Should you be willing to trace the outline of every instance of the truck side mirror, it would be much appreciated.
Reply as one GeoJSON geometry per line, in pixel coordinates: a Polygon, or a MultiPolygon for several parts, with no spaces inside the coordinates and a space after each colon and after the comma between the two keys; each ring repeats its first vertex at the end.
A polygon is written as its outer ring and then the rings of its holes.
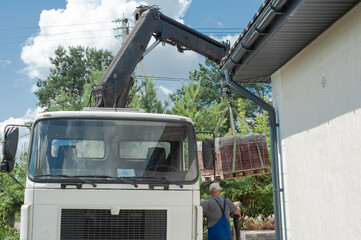
{"type": "Polygon", "coordinates": [[[15,158],[17,150],[19,131],[18,127],[6,127],[5,130],[4,137],[3,150],[2,148],[3,154],[3,158],[0,167],[1,171],[10,173],[13,169],[14,168],[15,158]]]}
{"type": "Polygon", "coordinates": [[[212,139],[204,139],[202,142],[202,149],[203,165],[204,169],[209,170],[213,170],[214,168],[214,163],[215,159],[214,152],[214,140],[212,139]]]}

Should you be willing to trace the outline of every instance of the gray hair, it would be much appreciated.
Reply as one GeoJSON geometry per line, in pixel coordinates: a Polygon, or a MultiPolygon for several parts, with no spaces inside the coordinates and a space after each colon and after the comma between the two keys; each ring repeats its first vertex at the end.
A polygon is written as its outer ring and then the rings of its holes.
{"type": "Polygon", "coordinates": [[[209,188],[210,191],[214,190],[213,189],[217,190],[221,190],[221,188],[219,184],[215,182],[211,184],[209,188]]]}

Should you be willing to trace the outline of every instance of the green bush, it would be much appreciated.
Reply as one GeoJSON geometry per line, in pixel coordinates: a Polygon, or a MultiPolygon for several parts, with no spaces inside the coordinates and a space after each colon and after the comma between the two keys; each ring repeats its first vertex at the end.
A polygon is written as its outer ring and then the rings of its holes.
{"type": "MultiPolygon", "coordinates": [[[[239,201],[241,204],[241,221],[246,217],[247,216],[256,218],[260,216],[265,219],[266,218],[273,215],[274,212],[273,205],[272,179],[271,175],[264,175],[260,176],[245,177],[236,179],[225,180],[219,181],[222,188],[222,192],[221,196],[229,199],[234,202],[239,201]]],[[[207,186],[201,190],[201,200],[204,200],[210,198],[209,192],[209,188],[207,186]]],[[[203,187],[209,183],[204,182],[200,185],[203,187]]],[[[243,222],[241,222],[242,226],[243,222]]]]}
{"type": "MultiPolygon", "coordinates": [[[[0,192],[1,190],[0,199],[0,239],[9,240],[14,240],[20,238],[18,230],[14,226],[15,214],[19,212],[24,201],[24,189],[9,176],[4,173],[0,175],[0,192]]],[[[17,179],[24,185],[25,184],[26,166],[27,153],[23,152],[20,156],[20,159],[17,160],[15,164],[14,170],[11,174],[17,179]]]]}
{"type": "Polygon", "coordinates": [[[20,237],[20,235],[17,229],[13,227],[11,227],[2,219],[0,219],[0,239],[7,240],[18,240],[20,237]]]}

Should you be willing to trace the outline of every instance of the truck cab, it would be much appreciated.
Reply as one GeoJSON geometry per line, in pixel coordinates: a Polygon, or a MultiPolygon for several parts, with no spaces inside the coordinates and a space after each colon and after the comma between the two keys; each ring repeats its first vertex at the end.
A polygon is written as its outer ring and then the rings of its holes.
{"type": "Polygon", "coordinates": [[[202,239],[202,212],[199,202],[199,171],[196,146],[196,137],[192,121],[185,117],[162,114],[151,114],[129,109],[118,111],[97,110],[97,111],[63,112],[52,112],[40,114],[33,125],[29,148],[29,156],[24,204],[21,210],[21,239],[33,240],[104,239],[202,239]]]}

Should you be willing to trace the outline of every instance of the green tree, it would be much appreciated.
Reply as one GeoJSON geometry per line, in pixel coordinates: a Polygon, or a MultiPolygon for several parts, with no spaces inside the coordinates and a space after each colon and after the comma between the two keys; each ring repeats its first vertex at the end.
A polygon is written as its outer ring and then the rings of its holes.
{"type": "Polygon", "coordinates": [[[103,70],[103,66],[108,66],[113,58],[112,54],[106,50],[97,50],[94,48],[85,48],[80,46],[74,47],[69,47],[67,51],[63,46],[59,46],[55,51],[55,57],[50,58],[51,63],[53,66],[50,70],[49,76],[44,80],[39,79],[37,83],[38,89],[35,93],[39,100],[38,105],[46,108],[46,110],[54,111],[60,109],[66,109],[70,108],[76,110],[81,110],[82,106],[79,103],[83,101],[84,95],[84,86],[90,83],[89,78],[93,70],[94,71],[99,71],[103,70]]]}
{"type": "MultiPolygon", "coordinates": [[[[191,84],[185,85],[183,83],[181,90],[184,94],[174,97],[175,101],[170,113],[177,115],[185,116],[191,118],[194,123],[195,127],[197,131],[208,131],[213,132],[218,122],[219,117],[223,109],[225,104],[223,102],[219,103],[215,101],[209,103],[208,107],[204,108],[200,108],[198,104],[199,100],[199,96],[203,80],[199,79],[197,83],[192,80],[191,84]]],[[[206,137],[208,138],[210,136],[200,135],[199,141],[200,140],[206,137]]]]}
{"type": "MultiPolygon", "coordinates": [[[[0,192],[1,190],[0,199],[0,239],[12,240],[19,239],[19,233],[14,226],[15,214],[20,212],[21,205],[23,204],[24,189],[9,176],[5,174],[0,174],[0,192]]],[[[19,159],[15,162],[14,170],[11,174],[17,179],[19,180],[22,185],[25,185],[26,166],[27,154],[26,152],[22,152],[19,159]]]]}
{"type": "MultiPolygon", "coordinates": [[[[223,86],[222,88],[223,83],[220,81],[215,81],[219,66],[215,63],[207,59],[205,62],[205,65],[199,64],[199,69],[194,70],[189,73],[189,78],[196,82],[200,82],[200,87],[199,92],[196,99],[194,99],[194,104],[200,109],[208,107],[210,105],[214,104],[214,101],[220,104],[223,100],[223,86]]],[[[170,95],[171,100],[175,103],[176,98],[181,98],[186,94],[184,88],[180,88],[175,93],[170,95]]]]}
{"type": "MultiPolygon", "coordinates": [[[[199,109],[206,108],[215,101],[218,103],[222,103],[226,104],[227,100],[225,94],[225,83],[217,79],[218,69],[219,71],[219,65],[207,59],[204,64],[199,64],[198,68],[190,72],[189,77],[196,82],[200,79],[202,79],[201,86],[199,93],[195,102],[199,109]]],[[[245,112],[245,118],[254,118],[257,113],[261,113],[262,111],[258,106],[251,101],[245,98],[238,93],[233,91],[231,99],[234,104],[239,98],[243,99],[243,103],[245,112]]],[[[246,88],[254,94],[262,99],[266,97],[270,97],[271,93],[271,88],[270,84],[249,83],[242,86],[246,88]]],[[[173,102],[178,98],[182,98],[185,94],[184,89],[180,88],[174,93],[169,96],[173,102]]]]}
{"type": "Polygon", "coordinates": [[[259,217],[257,216],[267,217],[273,214],[273,204],[272,185],[271,178],[265,174],[264,176],[248,177],[236,179],[229,180],[225,180],[221,181],[222,191],[223,196],[232,200],[241,202],[242,216],[243,217],[247,216],[252,217],[259,217]]]}
{"type": "Polygon", "coordinates": [[[70,96],[66,93],[64,89],[61,89],[59,92],[60,95],[58,97],[59,104],[54,104],[46,110],[51,111],[71,111],[80,110],[87,106],[88,106],[89,100],[90,102],[92,86],[98,84],[106,69],[103,65],[101,70],[94,69],[89,75],[87,81],[88,82],[84,84],[83,89],[83,96],[79,98],[76,96],[70,96]]]}
{"type": "Polygon", "coordinates": [[[169,103],[167,102],[162,103],[162,101],[158,99],[157,94],[157,89],[155,86],[154,80],[150,78],[145,78],[143,81],[142,80],[138,86],[137,82],[136,82],[133,87],[131,91],[132,99],[131,103],[129,105],[130,108],[134,108],[143,109],[147,112],[150,113],[164,113],[169,103]]]}

